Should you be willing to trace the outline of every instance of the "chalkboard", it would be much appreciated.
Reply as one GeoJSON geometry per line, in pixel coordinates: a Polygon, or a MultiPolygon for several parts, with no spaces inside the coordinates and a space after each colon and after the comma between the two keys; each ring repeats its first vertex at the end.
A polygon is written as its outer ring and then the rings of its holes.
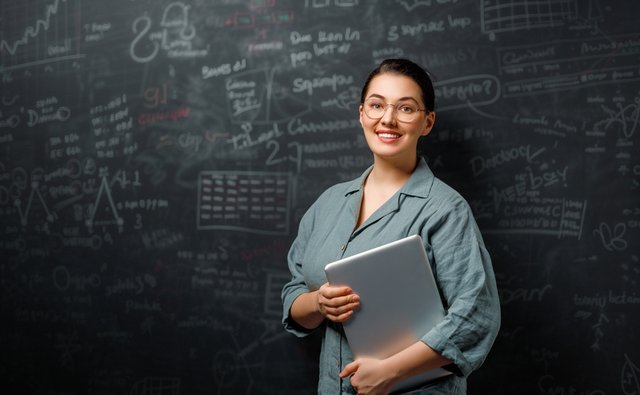
{"type": "Polygon", "coordinates": [[[289,276],[285,258],[303,212],[327,186],[357,177],[372,162],[357,119],[360,89],[368,72],[385,57],[407,57],[426,67],[434,77],[437,94],[437,126],[419,147],[436,175],[460,191],[472,207],[494,262],[503,313],[502,329],[485,364],[469,380],[470,394],[627,395],[640,394],[640,122],[640,3],[627,1],[402,0],[390,1],[336,0],[111,0],[11,0],[0,4],[0,315],[0,392],[7,394],[299,394],[316,392],[319,338],[297,339],[282,330],[280,290],[289,276]]]}

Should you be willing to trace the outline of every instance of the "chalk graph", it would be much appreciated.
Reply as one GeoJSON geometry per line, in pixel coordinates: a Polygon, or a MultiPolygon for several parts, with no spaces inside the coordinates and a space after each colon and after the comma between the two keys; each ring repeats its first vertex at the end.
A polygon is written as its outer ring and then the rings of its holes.
{"type": "Polygon", "coordinates": [[[53,0],[44,6],[39,6],[31,2],[12,2],[7,6],[4,1],[0,9],[1,30],[0,51],[0,71],[7,71],[67,60],[75,59],[81,57],[78,46],[79,38],[79,14],[76,10],[80,9],[78,0],[53,0]]]}
{"type": "Polygon", "coordinates": [[[287,173],[227,171],[204,171],[199,174],[198,213],[198,229],[214,229],[235,230],[253,233],[272,234],[288,234],[289,228],[290,196],[290,177],[287,173]]]}
{"type": "Polygon", "coordinates": [[[124,224],[123,218],[119,216],[109,185],[105,176],[102,176],[99,188],[95,202],[92,206],[91,211],[90,218],[86,219],[85,224],[89,230],[93,230],[94,226],[117,225],[121,231],[124,224]],[[106,199],[106,204],[101,203],[103,195],[106,199]],[[107,218],[100,218],[100,214],[106,214],[107,218]]]}
{"type": "Polygon", "coordinates": [[[45,201],[40,191],[39,184],[36,182],[32,182],[31,188],[29,196],[27,200],[26,205],[23,209],[21,200],[17,199],[14,201],[14,205],[16,208],[20,218],[20,222],[22,226],[27,226],[28,222],[29,215],[32,210],[34,200],[39,203],[46,217],[46,221],[53,222],[56,216],[50,211],[48,206],[45,201]]]}
{"type": "Polygon", "coordinates": [[[527,29],[544,28],[559,26],[564,25],[567,21],[576,19],[578,5],[577,0],[486,0],[481,3],[482,28],[484,33],[494,33],[527,29]]]}

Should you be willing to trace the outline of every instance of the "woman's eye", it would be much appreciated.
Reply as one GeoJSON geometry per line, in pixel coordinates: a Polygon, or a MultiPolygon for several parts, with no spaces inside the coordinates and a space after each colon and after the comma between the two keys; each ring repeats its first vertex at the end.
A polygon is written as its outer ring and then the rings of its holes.
{"type": "Polygon", "coordinates": [[[400,105],[399,109],[401,112],[408,113],[413,113],[415,111],[413,107],[405,105],[401,106],[400,105]]]}

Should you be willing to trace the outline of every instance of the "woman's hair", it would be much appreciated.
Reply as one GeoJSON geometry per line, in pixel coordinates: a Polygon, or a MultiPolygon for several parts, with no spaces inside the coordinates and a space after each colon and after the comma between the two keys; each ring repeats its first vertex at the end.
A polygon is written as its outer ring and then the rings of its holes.
{"type": "Polygon", "coordinates": [[[412,61],[405,59],[386,59],[376,68],[370,73],[363,87],[361,94],[361,103],[364,103],[369,86],[372,79],[379,75],[386,73],[390,73],[402,75],[410,78],[416,82],[421,89],[422,93],[422,99],[427,110],[431,111],[435,111],[435,94],[432,81],[428,73],[421,67],[412,61]]]}

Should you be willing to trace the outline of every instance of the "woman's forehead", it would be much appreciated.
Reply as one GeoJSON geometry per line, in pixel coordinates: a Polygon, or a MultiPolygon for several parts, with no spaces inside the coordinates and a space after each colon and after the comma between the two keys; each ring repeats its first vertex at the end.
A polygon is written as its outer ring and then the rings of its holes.
{"type": "Polygon", "coordinates": [[[413,99],[419,102],[421,101],[421,90],[418,84],[411,78],[400,74],[392,73],[384,73],[379,75],[378,75],[371,80],[367,90],[367,97],[374,95],[384,98],[397,100],[405,98],[413,99]]]}

